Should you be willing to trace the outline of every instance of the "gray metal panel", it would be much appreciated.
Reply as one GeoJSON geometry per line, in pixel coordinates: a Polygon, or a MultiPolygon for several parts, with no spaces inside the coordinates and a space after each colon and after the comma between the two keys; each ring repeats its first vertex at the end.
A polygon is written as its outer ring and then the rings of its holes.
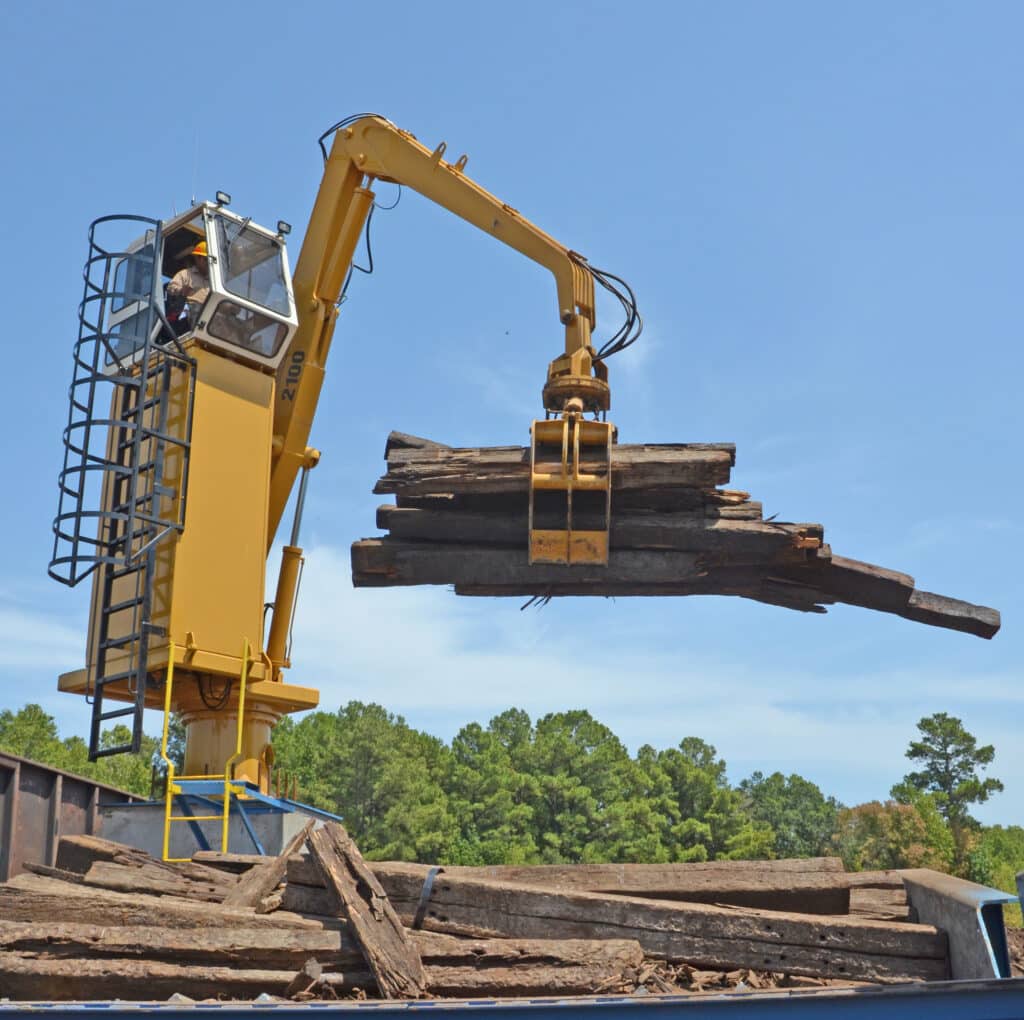
{"type": "Polygon", "coordinates": [[[0,752],[0,881],[5,881],[23,871],[25,863],[54,864],[59,838],[64,835],[99,833],[98,809],[101,804],[134,802],[141,799],[127,792],[18,756],[0,752]]]}
{"type": "MultiPolygon", "coordinates": [[[[162,855],[162,847],[165,805],[161,802],[140,802],[129,805],[101,807],[104,837],[144,850],[159,859],[162,855]]],[[[319,818],[323,815],[298,803],[284,802],[262,803],[258,802],[247,804],[248,818],[265,854],[277,855],[310,817],[319,818]]],[[[221,845],[221,825],[219,821],[194,822],[194,827],[183,821],[173,822],[169,849],[171,857],[189,857],[200,848],[193,827],[201,829],[211,849],[219,849],[221,845]]],[[[248,853],[259,852],[239,812],[235,808],[229,817],[229,851],[248,853]]],[[[186,817],[179,803],[174,808],[175,817],[186,817]]],[[[207,806],[202,813],[212,813],[219,809],[219,805],[207,806]]],[[[200,802],[195,805],[197,815],[201,806],[200,802]]]]}
{"type": "Polygon", "coordinates": [[[900,870],[907,891],[908,901],[919,922],[934,925],[948,933],[951,977],[957,979],[1010,978],[1010,962],[1003,918],[1003,904],[1015,902],[1015,898],[1010,894],[927,869],[900,870]]]}
{"type": "Polygon", "coordinates": [[[14,842],[13,862],[18,871],[25,860],[48,864],[50,859],[51,831],[51,800],[55,791],[56,774],[39,767],[32,767],[22,763],[20,771],[18,811],[11,834],[14,842]]]}

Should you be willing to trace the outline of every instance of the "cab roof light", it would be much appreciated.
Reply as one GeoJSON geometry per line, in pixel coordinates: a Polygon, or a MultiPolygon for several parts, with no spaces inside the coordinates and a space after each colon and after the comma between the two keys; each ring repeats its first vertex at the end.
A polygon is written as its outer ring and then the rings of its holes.
{"type": "Polygon", "coordinates": [[[230,194],[218,190],[215,195],[217,204],[224,207],[229,206],[231,202],[231,198],[230,194]]]}
{"type": "Polygon", "coordinates": [[[277,223],[277,232],[279,236],[285,236],[290,234],[292,228],[290,224],[283,220],[279,220],[277,223]]]}

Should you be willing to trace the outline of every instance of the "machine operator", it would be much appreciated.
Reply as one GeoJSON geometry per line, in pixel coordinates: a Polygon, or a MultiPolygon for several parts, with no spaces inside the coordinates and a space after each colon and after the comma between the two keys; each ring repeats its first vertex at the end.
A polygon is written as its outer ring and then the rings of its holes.
{"type": "Polygon", "coordinates": [[[199,311],[209,295],[209,276],[208,253],[206,241],[199,241],[189,254],[189,264],[176,273],[166,288],[169,316],[179,335],[193,328],[198,320],[199,311]],[[183,317],[179,318],[172,310],[177,305],[180,309],[181,302],[186,302],[188,310],[186,322],[183,317]]]}

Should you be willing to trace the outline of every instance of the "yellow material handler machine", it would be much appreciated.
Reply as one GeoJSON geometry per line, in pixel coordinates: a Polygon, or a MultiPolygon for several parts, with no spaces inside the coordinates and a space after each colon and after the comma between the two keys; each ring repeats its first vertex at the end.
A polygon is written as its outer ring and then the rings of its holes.
{"type": "Polygon", "coordinates": [[[358,245],[374,207],[374,182],[393,182],[412,189],[549,269],[555,278],[558,322],[565,348],[549,365],[542,401],[545,419],[533,423],[530,534],[522,556],[531,563],[607,563],[610,502],[610,395],[604,358],[634,341],[641,327],[632,293],[622,281],[593,267],[466,176],[466,156],[446,162],[444,142],[431,150],[380,116],[364,115],[335,124],[321,139],[325,170],[293,275],[286,252],[287,223],[265,228],[234,212],[224,192],[167,221],[113,215],[92,223],[76,353],[50,575],[72,586],[91,577],[92,593],[86,667],[60,677],[59,688],[92,699],[90,757],[139,749],[145,707],[165,710],[181,714],[187,735],[183,781],[224,782],[224,794],[270,790],[272,727],[285,714],[316,707],[318,690],[285,681],[302,555],[298,539],[308,475],[321,456],[309,442],[340,305],[358,245]],[[626,324],[599,350],[594,348],[595,280],[621,298],[626,324]],[[297,481],[298,491],[289,542],[284,545],[273,602],[265,606],[267,559],[297,481]],[[118,720],[130,722],[131,740],[115,746],[102,742],[103,728],[118,720]]]}

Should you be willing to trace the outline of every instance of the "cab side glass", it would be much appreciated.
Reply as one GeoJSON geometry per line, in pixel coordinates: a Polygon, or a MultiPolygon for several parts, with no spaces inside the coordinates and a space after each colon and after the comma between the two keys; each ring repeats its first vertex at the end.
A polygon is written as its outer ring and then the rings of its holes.
{"type": "Polygon", "coordinates": [[[135,301],[148,301],[152,293],[153,281],[153,247],[150,243],[138,251],[130,254],[120,260],[116,265],[113,291],[111,295],[111,311],[116,313],[135,301]]]}
{"type": "Polygon", "coordinates": [[[291,313],[280,243],[251,228],[222,217],[217,217],[218,245],[222,283],[226,291],[240,298],[262,306],[275,313],[286,316],[291,313]]]}
{"type": "Polygon", "coordinates": [[[272,357],[276,355],[288,331],[287,325],[227,300],[222,300],[218,305],[207,327],[207,331],[212,336],[264,357],[272,357]]]}
{"type": "Polygon", "coordinates": [[[154,249],[151,243],[117,261],[115,265],[113,287],[110,293],[110,317],[106,332],[109,348],[106,353],[106,365],[113,364],[115,357],[122,360],[128,359],[145,343],[145,331],[152,321],[148,311],[148,306],[153,290],[154,249]]]}

